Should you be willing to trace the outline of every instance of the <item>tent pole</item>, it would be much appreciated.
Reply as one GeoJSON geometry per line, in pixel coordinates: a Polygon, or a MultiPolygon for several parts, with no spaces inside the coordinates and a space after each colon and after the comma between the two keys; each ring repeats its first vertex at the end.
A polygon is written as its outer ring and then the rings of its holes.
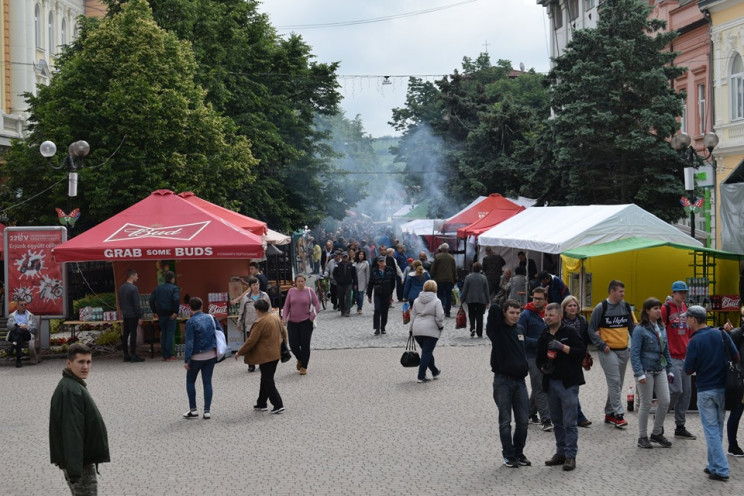
{"type": "Polygon", "coordinates": [[[579,274],[580,280],[579,282],[580,292],[579,310],[580,312],[585,301],[585,272],[584,261],[582,258],[581,262],[581,266],[579,274]]]}

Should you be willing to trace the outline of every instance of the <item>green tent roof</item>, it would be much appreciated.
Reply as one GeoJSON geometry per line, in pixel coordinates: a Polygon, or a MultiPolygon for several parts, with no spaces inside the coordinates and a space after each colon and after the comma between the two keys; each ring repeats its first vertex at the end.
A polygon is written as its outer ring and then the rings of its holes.
{"type": "Polygon", "coordinates": [[[420,203],[414,208],[405,215],[400,218],[403,219],[410,220],[423,219],[427,219],[429,210],[429,204],[428,200],[425,200],[420,203]]]}
{"type": "Polygon", "coordinates": [[[713,255],[718,258],[724,259],[741,260],[744,256],[743,255],[701,247],[697,247],[674,243],[635,237],[605,243],[580,247],[563,252],[563,256],[576,259],[582,259],[647,248],[663,246],[669,246],[681,249],[706,253],[713,255]]]}

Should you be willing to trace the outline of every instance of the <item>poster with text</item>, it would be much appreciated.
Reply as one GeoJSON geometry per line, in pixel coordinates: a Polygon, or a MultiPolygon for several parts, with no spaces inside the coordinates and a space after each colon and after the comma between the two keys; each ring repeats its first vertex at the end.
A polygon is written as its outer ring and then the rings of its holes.
{"type": "Polygon", "coordinates": [[[4,233],[5,261],[5,293],[7,314],[13,312],[19,299],[27,302],[27,309],[35,315],[56,316],[63,316],[65,312],[66,296],[65,273],[63,264],[55,262],[52,256],[52,249],[66,241],[66,229],[62,227],[8,227],[4,233]]]}

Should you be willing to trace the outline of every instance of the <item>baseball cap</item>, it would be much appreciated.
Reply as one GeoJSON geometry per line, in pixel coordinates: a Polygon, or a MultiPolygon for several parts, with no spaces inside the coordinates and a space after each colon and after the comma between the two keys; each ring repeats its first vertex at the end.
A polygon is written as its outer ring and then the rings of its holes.
{"type": "Polygon", "coordinates": [[[412,258],[408,258],[407,261],[409,263],[413,262],[415,260],[412,258]]]}
{"type": "Polygon", "coordinates": [[[386,257],[384,256],[378,256],[377,259],[378,262],[383,261],[383,262],[386,261],[386,257]]]}
{"type": "Polygon", "coordinates": [[[672,285],[672,289],[671,287],[672,292],[681,291],[688,291],[688,287],[686,283],[683,281],[675,281],[672,285]]]}
{"type": "Polygon", "coordinates": [[[691,317],[695,318],[699,320],[707,319],[707,312],[705,308],[701,306],[697,305],[692,306],[688,307],[687,312],[683,314],[683,318],[691,317]]]}
{"type": "Polygon", "coordinates": [[[341,253],[342,258],[343,257],[347,257],[349,256],[347,252],[346,253],[345,251],[341,253]]]}

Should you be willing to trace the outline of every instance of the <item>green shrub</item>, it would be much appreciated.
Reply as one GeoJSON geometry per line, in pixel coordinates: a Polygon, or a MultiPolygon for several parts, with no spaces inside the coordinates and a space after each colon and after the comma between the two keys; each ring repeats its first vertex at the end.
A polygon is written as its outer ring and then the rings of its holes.
{"type": "Polygon", "coordinates": [[[60,327],[63,321],[65,320],[61,319],[50,319],[50,334],[55,334],[59,332],[60,332],[60,327]]]}
{"type": "Polygon", "coordinates": [[[95,344],[101,346],[115,346],[121,343],[121,338],[120,333],[117,325],[116,327],[103,331],[99,333],[95,340],[95,344]]]}
{"type": "Polygon", "coordinates": [[[115,293],[101,293],[97,295],[87,295],[83,298],[73,301],[73,309],[76,319],[80,309],[88,306],[93,307],[102,307],[106,311],[116,311],[116,297],[115,293]]]}

